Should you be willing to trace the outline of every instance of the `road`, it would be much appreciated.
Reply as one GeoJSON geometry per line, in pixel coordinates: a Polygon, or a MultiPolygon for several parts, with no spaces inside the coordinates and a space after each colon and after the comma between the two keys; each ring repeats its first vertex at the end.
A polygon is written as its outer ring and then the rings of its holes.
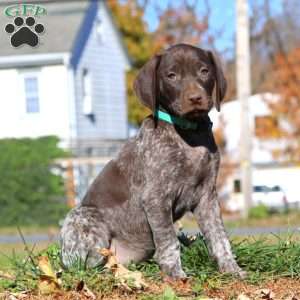
{"type": "MultiPolygon", "coordinates": [[[[296,233],[300,233],[300,227],[298,226],[296,227],[254,227],[236,228],[226,229],[230,236],[247,236],[251,235],[274,234],[279,235],[277,234],[296,233]]],[[[30,235],[25,235],[24,237],[27,243],[51,242],[60,240],[58,235],[50,236],[46,234],[32,234],[30,235]]],[[[21,237],[16,235],[0,235],[0,244],[18,243],[22,243],[21,237]]],[[[199,230],[186,230],[185,232],[192,235],[196,234],[199,230]]],[[[0,249],[1,252],[1,246],[0,249]]]]}

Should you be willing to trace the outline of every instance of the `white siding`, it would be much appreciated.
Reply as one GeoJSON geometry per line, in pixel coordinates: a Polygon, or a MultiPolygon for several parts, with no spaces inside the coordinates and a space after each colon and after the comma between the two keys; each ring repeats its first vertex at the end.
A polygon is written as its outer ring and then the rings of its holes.
{"type": "Polygon", "coordinates": [[[97,30],[96,21],[93,28],[82,55],[75,74],[76,90],[75,95],[76,99],[77,127],[78,139],[96,139],[100,138],[113,139],[123,139],[127,138],[127,108],[126,93],[125,70],[127,63],[124,51],[120,45],[118,38],[107,12],[101,3],[97,18],[101,21],[101,29],[97,30]],[[82,75],[83,69],[88,69],[91,75],[92,87],[92,107],[95,117],[94,124],[83,112],[83,106],[82,75]]]}
{"type": "MultiPolygon", "coordinates": [[[[249,98],[249,113],[250,127],[252,134],[252,177],[253,185],[265,185],[270,187],[278,185],[285,191],[287,198],[289,202],[300,202],[300,188],[298,183],[300,175],[300,166],[295,165],[291,166],[280,165],[280,161],[274,159],[271,150],[275,146],[285,148],[284,140],[277,139],[264,141],[259,139],[255,136],[255,117],[260,116],[264,116],[272,114],[265,100],[272,101],[276,101],[278,96],[271,94],[254,95],[249,98]]],[[[223,104],[220,114],[214,110],[209,114],[214,124],[214,128],[218,128],[218,126],[222,125],[220,115],[225,123],[224,131],[227,144],[227,151],[231,159],[238,162],[239,158],[240,124],[240,105],[239,101],[234,101],[223,104]]],[[[232,196],[234,194],[233,187],[233,180],[241,178],[240,168],[227,179],[227,183],[223,188],[223,192],[232,196]]]]}
{"type": "MultiPolygon", "coordinates": [[[[222,118],[225,123],[224,133],[226,140],[226,150],[232,159],[239,160],[240,149],[239,144],[240,144],[241,124],[241,110],[240,103],[237,99],[233,101],[222,104],[221,107],[221,114],[214,109],[210,113],[210,117],[214,124],[214,129],[220,127],[222,118]]],[[[275,96],[271,94],[259,94],[253,95],[249,98],[249,114],[250,128],[252,136],[252,159],[253,163],[269,163],[273,162],[272,152],[269,150],[272,149],[273,143],[269,141],[266,143],[255,136],[255,117],[270,115],[270,110],[265,100],[274,98],[275,96]]],[[[280,141],[276,140],[276,144],[279,145],[280,141]]]]}
{"type": "Polygon", "coordinates": [[[65,140],[70,137],[69,100],[68,99],[69,95],[68,88],[68,73],[66,67],[62,66],[47,66],[39,68],[27,70],[30,71],[38,72],[39,84],[40,113],[26,113],[26,108],[23,79],[22,74],[26,73],[26,69],[8,69],[0,70],[1,95],[0,100],[0,138],[15,137],[15,138],[26,137],[36,137],[48,135],[56,135],[65,140]]]}

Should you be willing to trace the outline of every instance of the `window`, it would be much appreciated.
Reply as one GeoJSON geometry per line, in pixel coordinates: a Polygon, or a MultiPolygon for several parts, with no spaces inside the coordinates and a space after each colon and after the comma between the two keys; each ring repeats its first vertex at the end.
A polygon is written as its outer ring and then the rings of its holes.
{"type": "Polygon", "coordinates": [[[96,33],[99,43],[103,43],[104,41],[105,34],[104,29],[104,25],[101,19],[101,17],[98,13],[95,23],[96,23],[96,33]]]}
{"type": "Polygon", "coordinates": [[[280,133],[278,123],[278,121],[276,117],[269,115],[265,115],[267,116],[256,116],[255,119],[255,134],[258,138],[263,139],[277,138],[280,137],[280,133]]]}
{"type": "Polygon", "coordinates": [[[83,69],[82,78],[83,101],[83,114],[87,116],[92,122],[95,122],[93,110],[92,95],[92,89],[90,72],[86,69],[83,69]]]}
{"type": "Polygon", "coordinates": [[[26,112],[29,113],[37,113],[40,111],[39,102],[39,97],[38,80],[37,76],[32,75],[30,76],[25,76],[24,79],[25,94],[26,106],[26,112]]]}
{"type": "Polygon", "coordinates": [[[234,179],[233,185],[234,193],[241,193],[241,181],[237,179],[235,181],[234,179]]]}

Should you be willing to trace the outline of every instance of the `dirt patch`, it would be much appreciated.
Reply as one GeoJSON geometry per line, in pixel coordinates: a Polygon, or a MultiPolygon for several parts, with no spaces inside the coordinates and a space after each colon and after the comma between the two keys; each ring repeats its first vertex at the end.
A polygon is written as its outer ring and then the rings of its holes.
{"type": "Polygon", "coordinates": [[[166,299],[161,296],[167,287],[171,287],[175,292],[178,298],[171,298],[171,300],[184,299],[215,299],[230,300],[239,299],[244,300],[253,299],[258,300],[262,299],[269,300],[300,300],[300,279],[279,278],[281,279],[274,279],[259,285],[254,285],[241,281],[234,281],[217,288],[211,288],[205,287],[201,296],[194,293],[190,282],[175,282],[151,283],[145,291],[141,291],[129,293],[120,289],[116,289],[109,295],[95,294],[95,297],[91,297],[79,292],[69,291],[71,292],[62,292],[46,296],[27,294],[17,295],[16,293],[12,298],[11,294],[1,294],[0,299],[11,300],[21,299],[28,300],[55,300],[59,299],[64,300],[71,300],[75,299],[82,300],[92,299],[95,300],[99,299],[104,300],[114,300],[118,299],[122,300],[155,299],[166,299]]]}
{"type": "Polygon", "coordinates": [[[300,279],[281,278],[277,279],[271,280],[259,285],[252,285],[245,282],[239,281],[232,282],[220,288],[216,289],[205,289],[205,294],[211,298],[230,299],[238,299],[238,296],[242,294],[246,296],[251,299],[260,299],[275,300],[279,299],[290,300],[300,300],[300,279]]]}

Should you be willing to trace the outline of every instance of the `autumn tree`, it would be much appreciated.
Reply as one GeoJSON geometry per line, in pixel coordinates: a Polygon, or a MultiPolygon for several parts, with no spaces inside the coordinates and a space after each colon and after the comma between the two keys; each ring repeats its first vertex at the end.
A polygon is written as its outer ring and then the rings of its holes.
{"type": "Polygon", "coordinates": [[[156,8],[159,19],[159,24],[154,33],[154,51],[158,51],[162,48],[168,47],[177,43],[186,43],[198,46],[201,45],[205,47],[213,46],[214,39],[209,33],[209,25],[210,8],[207,1],[193,0],[195,1],[183,1],[178,5],[174,4],[174,1],[169,1],[167,9],[162,11],[158,6],[156,8]],[[205,10],[203,14],[199,14],[201,4],[205,6],[205,10]]]}
{"type": "MultiPolygon", "coordinates": [[[[300,40],[300,36],[298,33],[300,29],[299,8],[299,0],[293,0],[285,1],[281,10],[272,10],[275,1],[265,0],[263,1],[249,1],[251,11],[250,18],[250,35],[251,57],[251,80],[252,94],[276,91],[273,68],[277,54],[283,51],[287,53],[299,46],[300,40]]],[[[236,99],[236,69],[235,58],[234,56],[226,61],[226,65],[228,84],[227,98],[231,99],[236,99]]]]}
{"type": "Polygon", "coordinates": [[[279,138],[285,143],[284,147],[280,146],[273,150],[273,154],[276,159],[292,161],[300,161],[300,93],[299,89],[300,79],[300,37],[298,33],[300,29],[300,24],[297,11],[299,11],[298,2],[293,0],[286,2],[281,11],[277,14],[271,13],[271,0],[265,0],[259,5],[253,7],[252,27],[251,31],[252,77],[253,93],[260,92],[271,92],[278,95],[275,101],[266,100],[271,110],[272,115],[272,119],[266,117],[264,127],[267,134],[264,138],[279,138]]]}
{"type": "Polygon", "coordinates": [[[276,56],[273,68],[274,74],[274,80],[275,90],[279,96],[277,100],[268,102],[274,116],[278,120],[277,129],[280,136],[285,142],[285,147],[275,150],[274,155],[279,158],[283,159],[287,161],[300,162],[300,88],[299,90],[300,82],[300,47],[287,53],[281,52],[276,56]]]}
{"type": "Polygon", "coordinates": [[[150,113],[148,109],[141,105],[134,93],[133,88],[133,82],[139,69],[152,55],[152,39],[145,22],[143,19],[144,13],[144,7],[139,4],[137,0],[130,0],[121,2],[116,0],[108,0],[107,3],[113,14],[116,23],[122,35],[125,45],[132,60],[132,68],[127,74],[127,87],[128,109],[128,119],[132,124],[139,125],[144,118],[150,113]]]}

